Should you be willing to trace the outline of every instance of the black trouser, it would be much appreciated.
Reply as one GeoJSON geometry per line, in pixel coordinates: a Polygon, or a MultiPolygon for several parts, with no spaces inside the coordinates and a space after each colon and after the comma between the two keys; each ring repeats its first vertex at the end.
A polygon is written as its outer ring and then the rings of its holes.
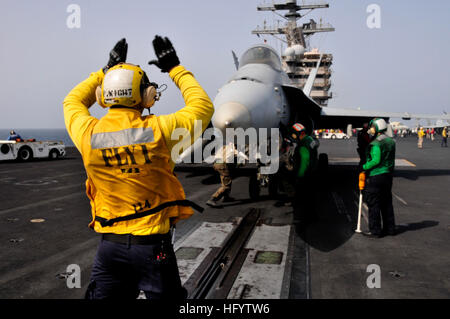
{"type": "Polygon", "coordinates": [[[393,233],[395,230],[395,220],[392,199],[392,192],[393,174],[382,174],[374,176],[368,178],[365,193],[365,201],[369,208],[369,231],[377,236],[383,232],[388,233],[393,233]],[[380,224],[382,219],[383,226],[380,224]]]}
{"type": "Polygon", "coordinates": [[[367,159],[366,155],[366,151],[365,148],[357,148],[357,152],[358,152],[360,159],[360,163],[358,164],[362,165],[366,163],[367,159]]]}
{"type": "Polygon", "coordinates": [[[443,146],[447,147],[447,137],[444,137],[442,138],[441,147],[445,147],[443,146]]]}
{"type": "Polygon", "coordinates": [[[102,239],[98,248],[97,254],[93,265],[90,283],[86,292],[86,299],[104,299],[108,298],[121,299],[136,299],[140,290],[144,291],[147,299],[166,299],[177,300],[186,298],[186,290],[182,287],[180,279],[175,255],[171,241],[170,234],[161,236],[164,238],[156,243],[144,244],[124,244],[102,239]]]}

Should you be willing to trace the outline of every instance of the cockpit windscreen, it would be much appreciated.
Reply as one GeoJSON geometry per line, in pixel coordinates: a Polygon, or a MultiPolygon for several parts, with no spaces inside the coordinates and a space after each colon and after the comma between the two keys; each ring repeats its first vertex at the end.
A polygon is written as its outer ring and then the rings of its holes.
{"type": "Polygon", "coordinates": [[[279,56],[269,47],[263,46],[256,46],[247,50],[242,56],[239,63],[240,67],[248,64],[257,63],[261,64],[266,64],[270,66],[276,70],[281,70],[281,64],[279,56]]]}

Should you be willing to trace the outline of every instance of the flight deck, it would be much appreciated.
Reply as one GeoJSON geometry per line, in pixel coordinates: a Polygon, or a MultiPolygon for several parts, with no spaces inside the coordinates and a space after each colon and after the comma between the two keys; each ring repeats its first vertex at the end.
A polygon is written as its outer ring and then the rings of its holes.
{"type": "MultiPolygon", "coordinates": [[[[174,244],[182,281],[189,293],[189,298],[247,299],[396,298],[450,298],[450,256],[449,252],[450,232],[449,197],[450,175],[449,148],[440,148],[440,140],[425,140],[424,149],[418,149],[416,137],[397,138],[397,163],[394,180],[393,197],[398,234],[377,239],[368,238],[355,233],[358,205],[356,140],[321,140],[321,152],[328,153],[330,161],[328,171],[315,181],[314,211],[308,224],[300,221],[287,201],[270,198],[266,189],[258,200],[251,200],[248,191],[248,169],[239,170],[234,175],[231,195],[235,201],[225,203],[219,208],[208,207],[204,204],[219,186],[219,177],[209,164],[178,165],[175,171],[185,190],[187,198],[205,207],[205,211],[177,224],[174,244]],[[374,269],[379,269],[379,287],[372,287],[374,269]]],[[[87,226],[91,219],[90,206],[85,193],[85,174],[81,157],[75,148],[67,148],[67,158],[54,161],[40,160],[24,163],[10,161],[0,163],[1,206],[0,211],[0,298],[56,298],[67,299],[83,297],[90,277],[90,271],[100,237],[87,226]],[[68,288],[68,265],[78,265],[80,269],[80,288],[68,288]]],[[[363,230],[367,230],[367,208],[364,208],[362,222],[363,230]]]]}

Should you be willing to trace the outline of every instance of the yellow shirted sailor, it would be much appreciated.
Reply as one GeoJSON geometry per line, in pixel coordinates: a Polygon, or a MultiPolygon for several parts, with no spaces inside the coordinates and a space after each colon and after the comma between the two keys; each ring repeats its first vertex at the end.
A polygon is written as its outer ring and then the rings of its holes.
{"type": "Polygon", "coordinates": [[[102,236],[92,270],[91,280],[86,293],[87,299],[120,298],[136,298],[142,289],[148,298],[186,298],[186,292],[181,284],[169,229],[179,220],[189,218],[193,213],[192,207],[202,209],[186,199],[182,186],[173,173],[175,158],[171,157],[173,147],[184,138],[172,139],[172,132],[179,127],[190,133],[189,144],[195,140],[194,123],[201,120],[202,133],[209,123],[213,112],[213,106],[210,99],[191,73],[181,66],[177,55],[169,39],[156,36],[153,45],[157,59],[149,62],[160,68],[162,72],[167,72],[182,93],[186,106],[173,114],[158,116],[153,115],[143,116],[143,110],[151,107],[160,97],[157,84],[150,82],[146,74],[139,66],[125,63],[128,47],[125,39],[120,40],[110,53],[108,64],[75,87],[64,100],[64,114],[67,131],[82,156],[87,175],[86,192],[91,204],[92,220],[89,226],[102,236]],[[96,101],[103,107],[109,107],[108,113],[100,119],[91,116],[89,109],[96,101]]]}

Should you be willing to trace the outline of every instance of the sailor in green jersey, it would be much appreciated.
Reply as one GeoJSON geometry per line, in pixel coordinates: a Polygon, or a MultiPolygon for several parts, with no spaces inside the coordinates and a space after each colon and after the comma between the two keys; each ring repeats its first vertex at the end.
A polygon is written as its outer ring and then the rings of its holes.
{"type": "Polygon", "coordinates": [[[299,157],[298,170],[296,170],[298,178],[303,178],[312,175],[315,171],[317,167],[317,157],[318,141],[314,139],[310,136],[305,133],[303,137],[300,137],[300,142],[298,147],[299,157]]]}
{"type": "Polygon", "coordinates": [[[387,125],[384,119],[380,119],[376,118],[370,122],[370,127],[369,134],[374,137],[367,150],[367,161],[362,167],[368,177],[365,192],[365,200],[369,208],[369,228],[370,232],[364,234],[370,237],[380,237],[383,235],[395,235],[395,223],[394,212],[392,202],[392,191],[393,173],[395,165],[395,152],[396,148],[394,140],[386,135],[387,125]],[[381,220],[384,223],[382,228],[381,220]]]}
{"type": "Polygon", "coordinates": [[[295,188],[296,193],[293,205],[296,213],[301,221],[305,221],[313,216],[314,212],[314,181],[313,174],[315,173],[317,166],[317,158],[319,142],[307,134],[306,129],[301,123],[293,124],[291,136],[296,142],[298,146],[295,151],[294,156],[295,188]]]}

